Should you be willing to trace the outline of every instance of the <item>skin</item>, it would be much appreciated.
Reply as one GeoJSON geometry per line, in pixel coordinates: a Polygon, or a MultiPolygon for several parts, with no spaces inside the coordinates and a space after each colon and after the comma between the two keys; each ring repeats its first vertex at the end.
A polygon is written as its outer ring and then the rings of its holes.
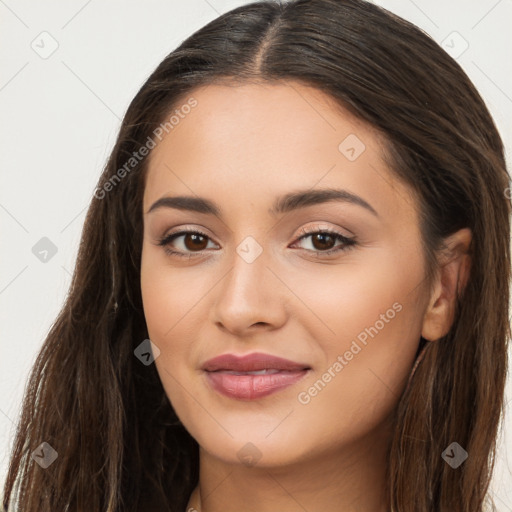
{"type": "Polygon", "coordinates": [[[409,377],[421,336],[433,341],[445,334],[451,325],[456,289],[465,283],[469,262],[464,254],[472,236],[463,229],[448,240],[452,250],[431,288],[427,286],[416,202],[410,189],[396,179],[383,161],[382,137],[369,126],[339,108],[322,92],[291,81],[276,84],[212,85],[192,91],[198,105],[165,136],[150,155],[143,202],[144,232],[141,272],[142,295],[149,336],[161,352],[154,362],[165,390],[180,420],[200,445],[200,479],[188,507],[205,512],[229,511],[287,512],[307,510],[385,512],[385,474],[387,453],[392,433],[392,416],[409,377]],[[269,396],[249,402],[221,396],[209,386],[200,367],[206,360],[225,353],[247,354],[261,352],[309,364],[311,371],[302,381],[269,396]],[[308,206],[282,214],[268,213],[276,197],[301,189],[316,190],[325,188],[345,189],[363,198],[379,215],[351,202],[332,201],[308,206]],[[306,404],[298,401],[349,348],[360,333],[371,326],[395,304],[402,306],[349,362],[306,404]],[[215,215],[164,207],[148,212],[153,203],[164,196],[197,195],[215,202],[222,213],[215,215]],[[314,235],[301,239],[303,228],[314,233],[326,228],[356,239],[358,244],[324,258],[320,252],[344,245],[337,239],[315,242],[314,235]],[[193,256],[182,258],[167,254],[158,243],[167,233],[198,229],[209,237],[198,242],[183,234],[171,242],[171,248],[193,256]],[[366,145],[364,151],[352,162],[337,147],[351,133],[366,145]],[[236,250],[249,235],[261,246],[262,253],[249,264],[236,250]],[[257,464],[250,465],[238,454],[253,450],[257,464]]]}

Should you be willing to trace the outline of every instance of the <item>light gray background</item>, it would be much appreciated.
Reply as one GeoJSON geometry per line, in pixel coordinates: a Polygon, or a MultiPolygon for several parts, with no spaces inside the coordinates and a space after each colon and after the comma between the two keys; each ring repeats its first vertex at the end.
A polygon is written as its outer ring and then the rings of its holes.
{"type": "MultiPolygon", "coordinates": [[[[0,211],[1,235],[0,311],[2,331],[0,359],[0,485],[5,481],[9,450],[29,370],[48,330],[63,302],[71,278],[86,210],[128,104],[156,65],[186,37],[222,13],[249,2],[241,0],[133,0],[104,2],[99,0],[48,1],[0,0],[0,69],[1,153],[0,211]],[[49,237],[59,251],[45,264],[35,257],[31,248],[43,237],[49,237]],[[48,57],[53,44],[59,47],[48,57]]],[[[512,144],[512,0],[445,1],[441,0],[378,0],[379,4],[418,25],[455,56],[482,94],[496,122],[507,147],[509,167],[512,144]]],[[[492,489],[499,512],[512,511],[511,438],[512,415],[508,406],[492,489]]],[[[506,400],[512,399],[512,383],[509,377],[506,400]]]]}

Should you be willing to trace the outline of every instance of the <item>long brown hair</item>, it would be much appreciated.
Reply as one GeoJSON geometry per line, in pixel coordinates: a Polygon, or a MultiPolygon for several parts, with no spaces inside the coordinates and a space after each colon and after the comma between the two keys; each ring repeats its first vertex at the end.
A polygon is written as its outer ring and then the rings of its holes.
{"type": "Polygon", "coordinates": [[[117,140],[92,199],[85,222],[72,283],[64,305],[47,336],[29,378],[4,491],[4,508],[15,501],[23,512],[164,511],[182,512],[198,479],[198,445],[179,422],[165,394],[154,364],[146,366],[133,354],[136,347],[148,337],[140,290],[140,268],[143,228],[142,199],[147,158],[125,165],[154,136],[173,110],[188,101],[195,87],[229,80],[235,82],[292,80],[317,88],[384,135],[390,168],[415,191],[421,212],[422,243],[429,273],[435,271],[443,239],[464,226],[472,230],[470,278],[459,298],[453,327],[444,338],[426,345],[423,358],[397,406],[395,433],[390,447],[388,474],[389,505],[397,512],[482,512],[493,467],[495,446],[503,408],[510,329],[508,318],[510,271],[510,203],[506,191],[509,184],[502,142],[486,106],[461,67],[419,28],[365,0],[293,0],[282,4],[275,1],[255,2],[230,11],[198,30],[165,58],[142,87],[127,109],[117,140]],[[466,450],[469,458],[455,470],[440,455],[454,441],[466,450]],[[44,470],[31,455],[44,442],[57,452],[57,459],[44,470]]]}

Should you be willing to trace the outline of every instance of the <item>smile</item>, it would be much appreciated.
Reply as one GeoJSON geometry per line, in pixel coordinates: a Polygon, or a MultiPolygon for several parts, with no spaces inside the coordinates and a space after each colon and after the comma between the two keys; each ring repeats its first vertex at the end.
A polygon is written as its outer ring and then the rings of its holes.
{"type": "Polygon", "coordinates": [[[244,356],[229,354],[219,356],[206,362],[202,368],[205,372],[207,381],[213,390],[227,397],[240,400],[256,400],[285,389],[302,379],[311,369],[307,364],[299,363],[267,354],[256,353],[244,356]]]}

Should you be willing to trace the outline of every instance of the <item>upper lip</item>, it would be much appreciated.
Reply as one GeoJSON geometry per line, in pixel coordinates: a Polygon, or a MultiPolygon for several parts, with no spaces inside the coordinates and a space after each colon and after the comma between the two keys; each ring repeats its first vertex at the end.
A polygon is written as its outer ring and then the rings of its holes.
{"type": "Polygon", "coordinates": [[[268,369],[273,369],[290,371],[299,370],[310,369],[309,365],[263,353],[253,353],[242,356],[238,356],[234,354],[224,354],[211,359],[207,361],[203,364],[202,369],[209,372],[225,370],[243,372],[258,371],[268,369]]]}

